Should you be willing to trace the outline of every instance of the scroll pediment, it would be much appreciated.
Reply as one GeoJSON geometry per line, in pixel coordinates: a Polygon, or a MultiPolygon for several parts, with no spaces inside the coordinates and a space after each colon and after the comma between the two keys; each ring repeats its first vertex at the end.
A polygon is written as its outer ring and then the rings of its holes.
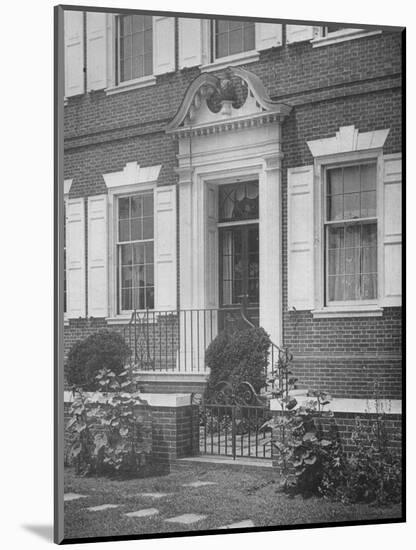
{"type": "Polygon", "coordinates": [[[291,111],[291,106],[271,100],[261,80],[257,75],[239,67],[227,68],[222,78],[204,73],[199,76],[191,83],[175,116],[167,128],[167,132],[181,136],[187,135],[191,132],[196,134],[207,133],[220,129],[242,128],[269,122],[281,121],[291,111]],[[217,103],[218,109],[213,108],[213,103],[217,103]],[[236,89],[234,82],[238,82],[238,89],[236,89]]]}

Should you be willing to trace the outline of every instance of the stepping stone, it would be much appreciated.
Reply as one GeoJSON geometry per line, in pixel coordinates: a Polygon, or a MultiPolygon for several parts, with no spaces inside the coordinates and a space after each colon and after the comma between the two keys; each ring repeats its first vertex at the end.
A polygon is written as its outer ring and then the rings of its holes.
{"type": "Polygon", "coordinates": [[[170,495],[169,493],[140,493],[139,496],[156,499],[163,498],[170,495]]]}
{"type": "Polygon", "coordinates": [[[208,516],[204,515],[200,515],[189,513],[190,514],[185,514],[167,519],[166,518],[165,522],[176,523],[185,524],[187,525],[195,523],[200,521],[206,518],[208,516]]]}
{"type": "Polygon", "coordinates": [[[100,511],[108,509],[116,508],[120,506],[121,505],[109,504],[105,504],[96,506],[90,507],[88,507],[87,510],[92,511],[100,511]]]}
{"type": "Polygon", "coordinates": [[[241,528],[254,527],[254,524],[252,520],[245,520],[238,522],[227,525],[220,527],[220,529],[228,529],[241,528]]]}
{"type": "Polygon", "coordinates": [[[185,484],[184,484],[181,486],[188,487],[198,487],[210,485],[217,485],[217,483],[208,481],[198,481],[200,480],[193,482],[185,484]]]}
{"type": "Polygon", "coordinates": [[[82,498],[87,498],[87,495],[83,495],[74,493],[67,493],[65,494],[64,495],[64,502],[76,500],[82,498]]]}
{"type": "Polygon", "coordinates": [[[158,510],[154,508],[147,508],[149,509],[144,509],[124,514],[125,515],[129,517],[146,517],[153,516],[159,514],[158,510]]]}

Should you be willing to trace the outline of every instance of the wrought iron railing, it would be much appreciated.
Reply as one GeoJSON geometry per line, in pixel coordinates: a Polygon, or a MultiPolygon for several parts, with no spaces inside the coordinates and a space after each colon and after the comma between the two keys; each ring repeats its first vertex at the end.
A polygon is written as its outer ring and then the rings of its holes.
{"type": "MultiPolygon", "coordinates": [[[[138,371],[153,371],[195,373],[208,373],[205,362],[205,352],[208,346],[221,330],[229,330],[255,326],[248,317],[244,308],[230,308],[224,309],[212,308],[210,309],[187,309],[163,311],[147,310],[137,310],[133,311],[129,322],[124,329],[124,337],[131,350],[130,364],[138,371]]],[[[272,342],[269,354],[269,365],[276,365],[281,351],[279,347],[272,342]]]]}

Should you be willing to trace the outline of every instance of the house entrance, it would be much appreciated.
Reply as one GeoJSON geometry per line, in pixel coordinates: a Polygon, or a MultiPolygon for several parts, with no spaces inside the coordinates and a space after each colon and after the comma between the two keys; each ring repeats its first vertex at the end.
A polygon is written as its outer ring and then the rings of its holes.
{"type": "Polygon", "coordinates": [[[259,297],[260,275],[259,255],[258,192],[258,181],[219,186],[219,220],[218,224],[219,246],[219,301],[221,312],[219,330],[227,328],[228,323],[236,323],[241,317],[241,310],[251,323],[258,326],[259,322],[259,297]]]}

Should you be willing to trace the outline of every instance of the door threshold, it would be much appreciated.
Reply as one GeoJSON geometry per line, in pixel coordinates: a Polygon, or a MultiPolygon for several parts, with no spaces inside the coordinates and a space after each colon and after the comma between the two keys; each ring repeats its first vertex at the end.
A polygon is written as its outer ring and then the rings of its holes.
{"type": "Polygon", "coordinates": [[[190,457],[182,458],[177,460],[178,463],[190,462],[194,463],[211,464],[224,464],[238,466],[244,466],[266,468],[271,468],[273,467],[271,459],[254,458],[246,457],[236,457],[235,461],[232,457],[220,456],[210,456],[202,455],[204,456],[190,457]]]}

